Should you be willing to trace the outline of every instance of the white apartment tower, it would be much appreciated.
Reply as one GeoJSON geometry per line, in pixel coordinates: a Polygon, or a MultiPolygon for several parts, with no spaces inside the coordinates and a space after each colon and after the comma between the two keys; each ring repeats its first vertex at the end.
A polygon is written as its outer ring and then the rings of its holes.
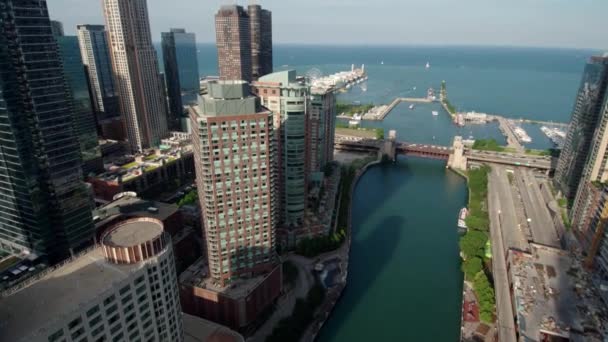
{"type": "Polygon", "coordinates": [[[163,83],[160,76],[156,52],[152,43],[146,0],[103,0],[106,28],[116,87],[120,98],[120,106],[125,122],[127,138],[133,152],[139,152],[145,149],[159,145],[161,139],[168,135],[167,116],[163,83]]]}
{"type": "Polygon", "coordinates": [[[161,221],[151,218],[135,218],[120,223],[109,229],[103,234],[99,245],[51,269],[39,279],[21,285],[21,288],[10,289],[0,294],[0,341],[22,342],[146,341],[183,341],[182,317],[175,266],[170,235],[164,229],[161,221]]]}

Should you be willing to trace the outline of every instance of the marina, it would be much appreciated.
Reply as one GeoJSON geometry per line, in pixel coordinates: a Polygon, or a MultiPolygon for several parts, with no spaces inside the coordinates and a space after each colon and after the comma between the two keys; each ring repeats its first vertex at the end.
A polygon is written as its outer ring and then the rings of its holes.
{"type": "Polygon", "coordinates": [[[542,125],[541,130],[555,145],[558,149],[562,148],[565,141],[566,136],[566,132],[563,130],[558,128],[552,127],[543,126],[542,125]]]}
{"type": "Polygon", "coordinates": [[[368,78],[365,69],[365,65],[362,65],[361,68],[356,68],[354,64],[353,64],[350,71],[343,71],[328,76],[317,78],[312,80],[311,85],[312,88],[332,89],[337,92],[345,92],[352,88],[352,86],[365,82],[368,78]]]}

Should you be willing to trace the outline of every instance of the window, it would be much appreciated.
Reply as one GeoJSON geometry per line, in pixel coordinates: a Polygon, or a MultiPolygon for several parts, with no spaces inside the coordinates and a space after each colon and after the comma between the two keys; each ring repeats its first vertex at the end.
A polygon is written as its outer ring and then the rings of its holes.
{"type": "Polygon", "coordinates": [[[90,317],[94,315],[95,313],[99,312],[99,306],[94,306],[93,308],[89,309],[86,313],[87,317],[90,317]]]}
{"type": "Polygon", "coordinates": [[[80,317],[72,321],[68,324],[68,328],[71,330],[75,328],[77,326],[82,323],[82,319],[80,317]]]}

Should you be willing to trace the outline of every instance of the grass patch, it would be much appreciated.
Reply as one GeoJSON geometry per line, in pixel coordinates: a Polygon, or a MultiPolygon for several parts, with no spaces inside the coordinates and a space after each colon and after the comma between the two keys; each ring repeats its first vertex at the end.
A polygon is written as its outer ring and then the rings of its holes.
{"type": "Polygon", "coordinates": [[[157,155],[156,154],[152,154],[152,155],[147,156],[143,159],[146,161],[148,161],[153,160],[157,158],[157,155]]]}
{"type": "Polygon", "coordinates": [[[136,167],[140,164],[137,162],[132,162],[121,166],[121,168],[125,169],[129,169],[135,167],[136,167]]]}
{"type": "Polygon", "coordinates": [[[497,152],[506,152],[506,148],[503,146],[499,145],[497,141],[494,139],[479,139],[474,141],[474,143],[472,148],[476,150],[492,151],[497,152]]]}
{"type": "Polygon", "coordinates": [[[352,128],[347,125],[341,123],[337,123],[336,128],[336,134],[342,135],[353,136],[362,138],[367,139],[384,139],[384,130],[381,128],[352,128]]]}

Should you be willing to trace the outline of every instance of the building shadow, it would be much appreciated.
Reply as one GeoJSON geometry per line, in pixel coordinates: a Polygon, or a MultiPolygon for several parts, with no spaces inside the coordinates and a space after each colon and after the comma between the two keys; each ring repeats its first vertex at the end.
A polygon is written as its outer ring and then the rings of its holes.
{"type": "Polygon", "coordinates": [[[356,308],[359,304],[359,299],[364,297],[366,292],[372,287],[388,262],[393,256],[403,233],[401,228],[404,224],[404,218],[396,216],[389,216],[380,222],[364,240],[352,239],[351,249],[355,252],[351,252],[350,264],[358,264],[358,266],[349,268],[348,282],[342,296],[319,335],[324,335],[324,340],[331,341],[335,339],[336,330],[328,330],[328,325],[341,326],[349,319],[350,313],[356,311],[356,308]],[[376,248],[369,251],[370,246],[382,246],[382,248],[376,248]],[[370,253],[361,253],[367,249],[370,253]]]}

